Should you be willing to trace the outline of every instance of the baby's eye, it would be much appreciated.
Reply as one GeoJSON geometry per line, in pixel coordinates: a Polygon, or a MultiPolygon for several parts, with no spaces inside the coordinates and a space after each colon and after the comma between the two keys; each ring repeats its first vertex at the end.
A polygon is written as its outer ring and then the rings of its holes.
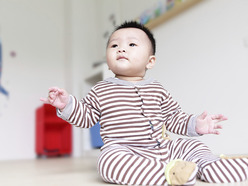
{"type": "Polygon", "coordinates": [[[130,43],[129,46],[133,47],[134,46],[138,46],[134,43],[130,43]]]}
{"type": "Polygon", "coordinates": [[[112,46],[111,44],[111,48],[115,48],[119,46],[117,44],[113,44],[112,46]]]}

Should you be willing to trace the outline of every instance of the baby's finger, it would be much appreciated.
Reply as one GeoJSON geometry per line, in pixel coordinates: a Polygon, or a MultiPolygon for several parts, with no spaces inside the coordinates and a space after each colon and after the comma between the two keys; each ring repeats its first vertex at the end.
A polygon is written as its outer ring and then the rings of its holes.
{"type": "Polygon", "coordinates": [[[215,130],[214,129],[213,134],[219,135],[221,133],[217,130],[215,130]]]}
{"type": "Polygon", "coordinates": [[[49,103],[48,98],[45,98],[41,97],[40,100],[41,101],[45,103],[49,103]]]}
{"type": "Polygon", "coordinates": [[[58,93],[57,89],[56,91],[53,90],[48,92],[48,97],[56,96],[58,93]]]}
{"type": "Polygon", "coordinates": [[[221,114],[217,114],[219,115],[212,115],[211,119],[212,117],[212,120],[219,120],[216,122],[224,121],[228,119],[227,117],[221,114]]]}
{"type": "Polygon", "coordinates": [[[211,118],[214,120],[219,119],[223,117],[223,115],[219,114],[214,114],[216,115],[212,115],[211,118]]]}
{"type": "Polygon", "coordinates": [[[59,88],[57,87],[51,87],[48,89],[50,94],[52,92],[57,92],[59,88]]]}
{"type": "Polygon", "coordinates": [[[222,129],[223,127],[223,126],[219,124],[215,124],[214,129],[222,129]]]}
{"type": "Polygon", "coordinates": [[[63,95],[67,94],[65,93],[67,92],[63,89],[57,89],[57,93],[63,95]]]}

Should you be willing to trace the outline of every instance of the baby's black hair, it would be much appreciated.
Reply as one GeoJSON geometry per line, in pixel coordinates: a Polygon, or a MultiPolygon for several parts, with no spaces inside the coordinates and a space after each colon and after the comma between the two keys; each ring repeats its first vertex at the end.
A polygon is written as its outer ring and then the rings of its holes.
{"type": "Polygon", "coordinates": [[[155,55],[156,49],[156,42],[153,36],[153,35],[149,29],[142,24],[139,23],[135,21],[125,21],[124,23],[117,27],[116,28],[114,31],[115,31],[126,28],[136,28],[141,30],[145,32],[149,39],[151,43],[152,47],[152,51],[153,55],[155,55]]]}

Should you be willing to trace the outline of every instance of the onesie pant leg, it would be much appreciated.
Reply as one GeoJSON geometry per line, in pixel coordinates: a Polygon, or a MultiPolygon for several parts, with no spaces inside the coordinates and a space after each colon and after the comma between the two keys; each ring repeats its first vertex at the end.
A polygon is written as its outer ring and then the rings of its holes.
{"type": "Polygon", "coordinates": [[[226,183],[243,181],[247,179],[248,171],[248,158],[232,159],[221,159],[217,156],[213,155],[209,148],[203,143],[197,140],[193,139],[179,139],[168,142],[168,149],[171,151],[169,156],[171,160],[176,159],[181,159],[187,161],[191,161],[197,164],[198,170],[197,176],[204,181],[212,183],[226,183]]]}
{"type": "Polygon", "coordinates": [[[210,164],[203,168],[201,179],[207,182],[214,183],[225,183],[240,182],[246,180],[248,175],[248,159],[246,158],[239,158],[235,159],[221,159],[217,161],[210,164]]]}
{"type": "Polygon", "coordinates": [[[121,184],[128,185],[167,185],[164,174],[165,164],[156,159],[148,158],[143,157],[136,154],[129,149],[123,146],[115,146],[109,147],[103,150],[98,160],[98,171],[103,180],[106,182],[121,184]]]}
{"type": "MultiPolygon", "coordinates": [[[[99,157],[98,162],[98,171],[100,175],[105,182],[128,185],[167,185],[167,181],[166,181],[164,173],[167,162],[163,159],[143,156],[137,152],[137,153],[129,148],[119,145],[115,145],[117,146],[112,146],[104,149],[99,157]]],[[[195,182],[194,178],[190,178],[190,181],[184,185],[194,185],[195,182]]],[[[163,149],[165,150],[167,155],[167,149],[163,149]]],[[[151,149],[151,153],[155,152],[151,149]]],[[[149,153],[146,154],[149,156],[149,153]]]]}

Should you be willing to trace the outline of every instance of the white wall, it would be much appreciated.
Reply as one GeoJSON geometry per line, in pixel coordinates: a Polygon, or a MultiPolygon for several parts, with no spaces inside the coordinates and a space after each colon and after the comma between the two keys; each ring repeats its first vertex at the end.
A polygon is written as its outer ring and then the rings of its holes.
{"type": "Polygon", "coordinates": [[[34,133],[35,129],[35,109],[41,105],[39,98],[42,96],[46,96],[48,87],[53,85],[64,86],[65,75],[64,68],[64,20],[63,16],[64,12],[64,7],[63,3],[59,3],[60,0],[48,1],[10,0],[0,0],[0,20],[1,36],[3,47],[3,72],[1,80],[1,84],[9,91],[9,99],[0,93],[0,159],[13,159],[34,158],[35,137],[34,133]],[[16,51],[16,57],[10,57],[10,51],[16,51]]]}

